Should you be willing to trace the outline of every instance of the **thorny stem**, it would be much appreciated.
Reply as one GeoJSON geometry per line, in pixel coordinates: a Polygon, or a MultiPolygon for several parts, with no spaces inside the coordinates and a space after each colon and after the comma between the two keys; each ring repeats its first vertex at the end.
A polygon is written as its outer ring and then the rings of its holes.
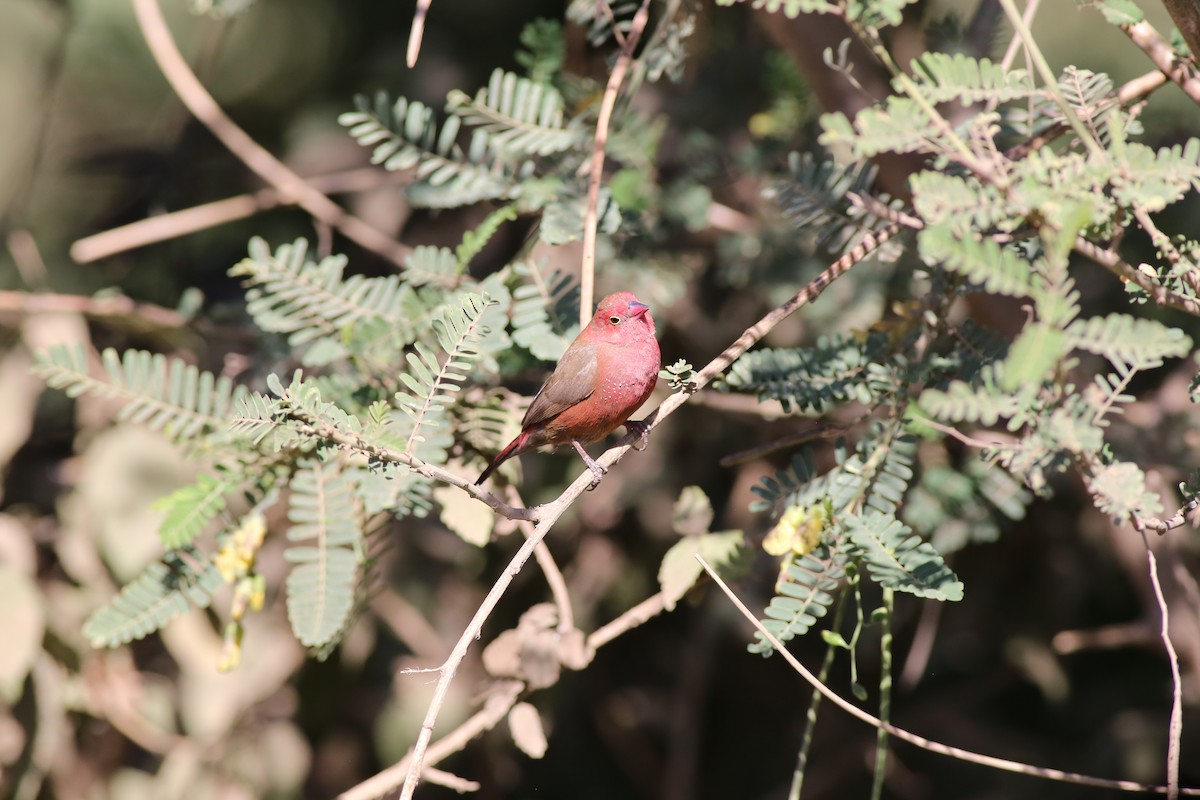
{"type": "MultiPolygon", "coordinates": [[[[879,704],[880,719],[885,723],[890,722],[891,713],[892,665],[893,636],[892,631],[892,616],[894,608],[894,590],[886,587],[883,590],[883,617],[882,621],[880,677],[879,688],[880,693],[879,704]]],[[[888,752],[888,731],[881,726],[877,731],[874,771],[871,796],[873,800],[880,800],[886,776],[888,752]]]]}
{"type": "Polygon", "coordinates": [[[458,487],[511,520],[538,521],[538,508],[519,508],[508,505],[494,495],[476,486],[471,482],[441,467],[427,463],[408,453],[395,451],[369,441],[354,433],[345,431],[333,425],[309,417],[296,409],[291,409],[291,415],[301,423],[300,433],[336,444],[346,450],[361,453],[381,460],[406,466],[421,475],[458,487]]]}

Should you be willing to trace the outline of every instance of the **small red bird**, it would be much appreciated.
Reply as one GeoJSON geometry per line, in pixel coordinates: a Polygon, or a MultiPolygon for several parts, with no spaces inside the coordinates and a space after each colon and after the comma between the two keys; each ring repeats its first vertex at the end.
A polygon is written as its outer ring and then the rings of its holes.
{"type": "Polygon", "coordinates": [[[500,452],[475,482],[479,486],[499,465],[512,456],[546,445],[558,446],[571,443],[594,474],[593,488],[599,483],[605,470],[588,455],[582,445],[600,440],[623,424],[633,433],[641,433],[644,448],[648,431],[644,422],[632,422],[628,419],[646,400],[654,388],[660,367],[660,353],[649,308],[629,292],[619,292],[608,296],[601,301],[593,318],[566,350],[552,373],[533,400],[523,419],[521,433],[500,452]]]}

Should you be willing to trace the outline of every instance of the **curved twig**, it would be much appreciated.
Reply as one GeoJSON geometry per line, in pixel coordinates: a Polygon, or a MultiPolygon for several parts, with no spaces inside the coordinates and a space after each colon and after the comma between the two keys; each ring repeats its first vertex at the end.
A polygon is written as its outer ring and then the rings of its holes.
{"type": "Polygon", "coordinates": [[[1157,560],[1150,545],[1149,539],[1144,529],[1135,518],[1134,523],[1143,540],[1147,557],[1149,577],[1158,606],[1161,620],[1160,635],[1167,655],[1172,677],[1172,704],[1168,728],[1167,773],[1167,800],[1176,800],[1180,794],[1179,777],[1182,728],[1182,680],[1180,672],[1178,655],[1169,633],[1169,620],[1168,605],[1162,589],[1158,571],[1157,560]]]}
{"type": "MultiPolygon", "coordinates": [[[[961,760],[1010,772],[1062,782],[1130,792],[1153,792],[1159,794],[1169,794],[1168,787],[1144,784],[1133,781],[1106,779],[1049,768],[1044,768],[974,752],[936,742],[881,720],[851,703],[830,689],[814,675],[772,634],[761,623],[703,558],[697,554],[696,559],[731,602],[775,648],[788,664],[828,700],[852,716],[895,737],[925,750],[961,760]]],[[[1179,792],[1191,796],[1200,796],[1200,788],[1180,789],[1176,788],[1179,792]]]]}

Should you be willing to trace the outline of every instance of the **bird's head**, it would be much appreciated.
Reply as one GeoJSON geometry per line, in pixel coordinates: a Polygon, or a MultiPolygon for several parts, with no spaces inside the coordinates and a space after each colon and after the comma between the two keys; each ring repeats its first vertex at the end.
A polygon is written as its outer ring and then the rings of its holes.
{"type": "Polygon", "coordinates": [[[630,292],[619,292],[606,296],[599,304],[595,315],[589,325],[594,335],[606,341],[621,343],[655,338],[655,326],[647,305],[641,302],[630,292]]]}

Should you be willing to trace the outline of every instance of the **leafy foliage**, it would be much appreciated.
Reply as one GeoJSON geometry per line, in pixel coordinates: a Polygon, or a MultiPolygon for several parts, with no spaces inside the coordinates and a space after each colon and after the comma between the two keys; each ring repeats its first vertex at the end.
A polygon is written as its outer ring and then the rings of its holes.
{"type": "Polygon", "coordinates": [[[513,341],[529,350],[535,357],[545,360],[557,360],[578,331],[579,286],[570,276],[559,273],[544,273],[538,265],[528,262],[519,262],[514,265],[515,274],[527,279],[513,291],[513,341]]]}
{"type": "Polygon", "coordinates": [[[249,391],[178,360],[139,350],[104,352],[105,378],[91,377],[83,351],[56,348],[40,355],[38,369],[48,382],[74,395],[93,394],[125,401],[118,416],[163,431],[201,451],[220,468],[163,498],[157,507],[165,513],[159,534],[164,545],[178,555],[146,572],[89,623],[89,637],[112,646],[157,629],[191,605],[204,605],[220,577],[213,557],[206,557],[192,544],[213,531],[221,540],[230,496],[240,486],[268,506],[278,501],[277,487],[288,486],[293,546],[287,550],[289,618],[300,641],[323,652],[340,638],[350,620],[360,588],[365,514],[425,515],[432,509],[430,479],[397,463],[377,460],[377,452],[397,453],[426,463],[445,464],[454,441],[448,422],[471,413],[457,408],[461,386],[472,374],[496,363],[484,351],[505,345],[511,271],[479,283],[462,273],[462,267],[513,213],[502,210],[467,235],[458,252],[442,249],[451,265],[434,280],[415,278],[430,261],[420,250],[410,262],[409,280],[345,275],[345,258],[307,259],[303,240],[271,251],[261,239],[252,241],[250,255],[231,271],[248,283],[248,310],[263,330],[287,334],[307,366],[328,368],[328,374],[308,376],[297,370],[289,385],[269,374],[270,395],[249,391]],[[331,437],[343,437],[373,460],[368,466],[330,461],[326,447],[331,437]],[[380,365],[395,371],[396,391],[386,392],[376,376],[380,365]],[[492,286],[501,300],[458,288],[492,286]],[[378,352],[384,341],[395,355],[378,352]]]}
{"type": "Polygon", "coordinates": [[[473,98],[460,91],[451,91],[447,97],[447,110],[487,135],[491,150],[508,158],[546,156],[562,152],[580,144],[584,131],[579,125],[566,126],[562,96],[552,86],[497,69],[493,73],[486,88],[480,90],[473,98]]]}
{"type": "Polygon", "coordinates": [[[868,405],[878,400],[871,381],[870,365],[879,362],[889,351],[888,336],[881,334],[873,334],[863,338],[852,336],[822,337],[814,347],[801,350],[765,349],[748,352],[732,366],[724,381],[730,389],[757,393],[759,400],[780,400],[786,412],[794,410],[810,414],[824,413],[839,404],[854,400],[868,405]]]}
{"type": "Polygon", "coordinates": [[[911,528],[883,513],[873,513],[849,519],[847,534],[852,551],[859,555],[870,571],[872,578],[885,587],[940,601],[963,599],[963,586],[931,545],[912,534],[911,528]]]}
{"type": "Polygon", "coordinates": [[[714,569],[726,571],[735,566],[743,550],[744,536],[741,531],[713,532],[709,530],[713,517],[713,511],[707,495],[697,485],[684,488],[675,504],[673,514],[673,527],[682,537],[663,557],[657,577],[664,597],[664,606],[671,611],[703,573],[697,555],[705,559],[714,569]]]}
{"type": "Polygon", "coordinates": [[[117,597],[90,617],[84,627],[84,634],[94,646],[116,646],[145,636],[161,628],[171,620],[193,607],[206,608],[211,601],[213,592],[223,583],[220,572],[195,549],[189,547],[170,552],[161,562],[153,563],[140,575],[125,586],[117,597]]]}
{"type": "MultiPolygon", "coordinates": [[[[785,643],[808,632],[818,619],[825,617],[834,601],[833,593],[845,575],[844,566],[847,557],[840,551],[827,545],[786,564],[777,587],[777,593],[768,606],[762,624],[781,642],[785,643]]],[[[774,648],[761,634],[756,632],[756,641],[748,646],[749,651],[766,656],[774,652],[774,648]]]]}
{"type": "Polygon", "coordinates": [[[165,548],[175,549],[191,544],[209,523],[226,508],[226,496],[238,483],[224,475],[215,476],[206,473],[200,475],[194,484],[184,487],[161,499],[156,505],[157,509],[165,512],[165,518],[159,530],[160,538],[165,548]]]}
{"type": "Polygon", "coordinates": [[[354,601],[356,574],[362,543],[361,524],[356,506],[353,480],[335,464],[307,461],[301,463],[292,480],[288,516],[291,523],[287,536],[294,544],[284,553],[287,560],[295,565],[287,578],[287,591],[289,619],[297,638],[308,647],[321,647],[339,636],[345,628],[354,601]]]}
{"type": "Polygon", "coordinates": [[[219,378],[181,360],[139,350],[128,350],[122,355],[110,348],[102,352],[101,357],[107,380],[91,376],[84,349],[56,346],[37,355],[36,372],[52,387],[62,389],[73,398],[87,393],[123,401],[118,418],[165,432],[179,442],[208,438],[224,427],[224,419],[230,408],[244,396],[246,390],[236,386],[227,378],[219,378]]]}
{"type": "Polygon", "coordinates": [[[490,148],[488,137],[481,129],[474,132],[465,151],[455,142],[461,126],[461,117],[450,116],[439,130],[431,109],[420,102],[399,97],[394,103],[380,93],[373,102],[364,97],[356,98],[356,111],[342,114],[338,120],[362,146],[373,148],[371,161],[393,171],[412,168],[421,182],[408,189],[409,198],[418,204],[434,207],[452,207],[486,200],[513,197],[519,174],[527,174],[533,165],[525,161],[515,166],[506,163],[490,148]]]}
{"type": "MultiPolygon", "coordinates": [[[[962,53],[926,53],[912,65],[914,76],[919,93],[929,100],[940,103],[956,100],[964,104],[977,103],[986,101],[1003,102],[1027,98],[1034,94],[1033,82],[1027,72],[1020,69],[1007,70],[985,58],[977,60],[962,53]]],[[[896,86],[897,90],[904,91],[906,87],[896,86]]]]}

